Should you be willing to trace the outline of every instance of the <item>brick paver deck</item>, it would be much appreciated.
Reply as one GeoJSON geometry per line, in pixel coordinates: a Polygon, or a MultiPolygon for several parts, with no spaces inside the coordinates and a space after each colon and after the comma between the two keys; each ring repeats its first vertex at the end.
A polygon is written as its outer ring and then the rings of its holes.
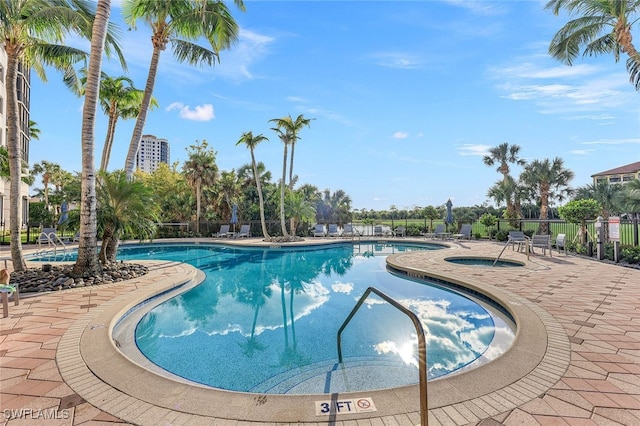
{"type": "MultiPolygon", "coordinates": [[[[526,304],[546,328],[547,336],[546,351],[537,367],[499,389],[452,404],[437,403],[444,395],[430,395],[429,424],[534,425],[640,425],[640,271],[581,258],[554,253],[553,257],[537,254],[528,260],[524,254],[506,250],[504,257],[525,263],[523,268],[485,268],[457,265],[442,261],[447,256],[496,256],[504,246],[495,242],[450,242],[451,249],[429,252],[410,252],[392,256],[388,262],[415,275],[438,275],[469,283],[490,293],[503,294],[515,305],[526,304]]],[[[100,378],[100,371],[92,372],[82,359],[90,356],[91,347],[81,350],[82,341],[92,336],[86,331],[103,325],[95,321],[135,292],[144,292],[163,283],[180,281],[194,272],[181,264],[153,263],[147,276],[126,282],[24,297],[19,306],[9,305],[9,317],[0,319],[0,421],[8,425],[220,424],[225,425],[258,424],[327,424],[326,416],[310,421],[299,399],[293,399],[284,421],[256,420],[248,410],[249,419],[197,414],[188,407],[167,408],[166,401],[152,402],[139,395],[123,392],[100,378]],[[301,417],[296,419],[296,410],[301,410],[301,417]]],[[[405,413],[395,410],[389,415],[382,406],[377,415],[331,418],[330,423],[341,425],[392,425],[419,424],[419,417],[410,403],[405,413]]],[[[502,378],[488,376],[473,387],[480,388],[502,378]]],[[[416,392],[399,390],[394,393],[397,398],[413,398],[416,392]]],[[[268,398],[254,398],[255,405],[269,407],[268,398]]],[[[240,407],[244,402],[242,394],[235,399],[240,407]]],[[[258,244],[256,240],[244,240],[242,244],[258,244]]],[[[169,393],[176,389],[171,385],[164,392],[169,393]]],[[[210,405],[215,413],[215,400],[210,405]]]]}

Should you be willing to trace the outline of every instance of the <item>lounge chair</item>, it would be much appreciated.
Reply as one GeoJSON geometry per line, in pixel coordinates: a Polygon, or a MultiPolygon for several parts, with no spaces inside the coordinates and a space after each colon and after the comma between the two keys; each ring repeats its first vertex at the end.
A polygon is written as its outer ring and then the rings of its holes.
{"type": "Polygon", "coordinates": [[[374,226],[374,236],[381,236],[379,237],[386,236],[385,230],[384,232],[383,227],[384,226],[379,225],[375,225],[377,226],[374,226]]]}
{"type": "Polygon", "coordinates": [[[556,238],[555,245],[558,252],[559,253],[564,252],[565,256],[566,254],[566,234],[558,234],[556,238]]]}
{"type": "Polygon", "coordinates": [[[434,237],[444,239],[451,235],[449,234],[451,233],[446,232],[446,228],[444,224],[437,224],[434,231],[434,237]]]}
{"type": "Polygon", "coordinates": [[[351,223],[350,223],[343,225],[343,231],[341,235],[343,237],[349,237],[360,236],[360,233],[355,229],[351,223]]]}
{"type": "Polygon", "coordinates": [[[327,234],[326,229],[324,224],[317,224],[314,226],[313,235],[315,237],[325,237],[327,234]]]}
{"type": "Polygon", "coordinates": [[[330,237],[339,237],[340,235],[339,229],[337,224],[329,224],[328,230],[328,234],[326,234],[330,237]]]}
{"type": "Polygon", "coordinates": [[[518,251],[519,251],[526,246],[527,242],[527,238],[523,231],[509,231],[508,238],[507,242],[511,244],[513,250],[517,244],[518,251]]]}
{"type": "Polygon", "coordinates": [[[460,229],[460,232],[453,235],[454,238],[458,240],[464,239],[471,240],[472,225],[470,224],[463,224],[460,229]]]}
{"type": "Polygon", "coordinates": [[[39,236],[37,240],[38,245],[40,246],[44,244],[46,245],[55,246],[59,244],[64,245],[64,241],[57,235],[55,228],[43,228],[43,229],[39,236]]]}
{"type": "Polygon", "coordinates": [[[401,226],[400,226],[395,229],[394,228],[393,235],[396,237],[405,237],[406,235],[406,231],[405,227],[401,226]]]}
{"type": "Polygon", "coordinates": [[[229,237],[231,236],[230,231],[230,225],[226,224],[222,225],[221,226],[219,232],[213,234],[214,239],[215,238],[220,238],[229,237]]]}
{"type": "Polygon", "coordinates": [[[250,224],[243,224],[241,227],[240,231],[236,234],[236,238],[241,238],[246,237],[246,238],[250,237],[250,224]]]}
{"type": "Polygon", "coordinates": [[[533,235],[531,241],[530,245],[532,253],[534,253],[534,248],[541,248],[543,252],[543,255],[546,255],[547,248],[552,258],[551,235],[533,235]]]}

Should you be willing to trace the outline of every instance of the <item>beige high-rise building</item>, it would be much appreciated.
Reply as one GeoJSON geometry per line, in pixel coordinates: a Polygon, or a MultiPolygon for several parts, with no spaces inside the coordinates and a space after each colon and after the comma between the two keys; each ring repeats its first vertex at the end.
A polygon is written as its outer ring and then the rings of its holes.
{"type": "Polygon", "coordinates": [[[160,163],[164,163],[169,164],[170,158],[170,149],[168,140],[166,139],[157,138],[153,135],[147,135],[142,136],[138,150],[135,159],[136,168],[147,173],[152,173],[157,169],[160,163]]]}
{"type": "MultiPolygon", "coordinates": [[[[30,69],[18,64],[16,84],[18,99],[18,138],[22,156],[22,160],[29,165],[29,147],[30,139],[29,135],[30,107],[30,69]]],[[[7,89],[6,84],[7,62],[7,55],[2,45],[0,45],[0,146],[7,148],[7,89]]],[[[0,177],[0,230],[4,229],[8,229],[10,209],[10,183],[8,179],[0,177]]],[[[28,197],[29,187],[26,183],[21,183],[20,196],[22,207],[22,216],[21,225],[26,226],[28,219],[28,197]]]]}

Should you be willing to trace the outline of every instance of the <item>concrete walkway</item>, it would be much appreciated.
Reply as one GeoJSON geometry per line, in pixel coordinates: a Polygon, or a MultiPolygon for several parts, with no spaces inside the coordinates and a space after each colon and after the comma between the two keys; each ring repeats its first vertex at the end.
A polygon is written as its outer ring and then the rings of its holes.
{"type": "MultiPolygon", "coordinates": [[[[476,425],[640,425],[640,271],[572,256],[538,254],[529,258],[508,248],[503,257],[524,263],[522,268],[487,268],[459,265],[443,261],[445,257],[470,256],[495,257],[503,248],[502,244],[487,242],[449,242],[446,250],[397,254],[387,259],[390,265],[413,276],[437,276],[461,283],[501,300],[520,322],[517,343],[502,359],[449,380],[437,380],[429,383],[429,425],[476,425]]],[[[9,305],[9,317],[0,320],[0,421],[7,425],[194,424],[236,425],[255,424],[419,425],[415,386],[370,394],[378,409],[375,413],[317,417],[312,403],[329,396],[259,396],[181,387],[129,363],[118,364],[106,353],[115,348],[108,338],[110,316],[120,313],[138,297],[147,297],[195,277],[194,268],[174,263],[152,262],[149,274],[137,280],[22,298],[19,306],[9,305]],[[132,380],[129,371],[137,368],[141,375],[132,380]],[[184,397],[192,404],[177,404],[184,397]]],[[[240,243],[260,246],[255,238],[240,243]]],[[[330,240],[308,239],[306,243],[322,243],[330,240]]]]}

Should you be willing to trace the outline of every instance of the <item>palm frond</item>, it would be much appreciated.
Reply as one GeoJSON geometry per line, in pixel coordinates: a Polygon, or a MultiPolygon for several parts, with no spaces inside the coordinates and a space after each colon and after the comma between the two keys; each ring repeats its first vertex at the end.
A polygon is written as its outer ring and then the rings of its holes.
{"type": "Polygon", "coordinates": [[[629,74],[629,79],[630,83],[634,86],[637,91],[640,90],[640,58],[631,57],[627,59],[626,67],[627,65],[627,70],[629,74]]]}
{"type": "Polygon", "coordinates": [[[217,53],[208,49],[193,43],[182,40],[175,39],[171,39],[171,44],[174,55],[179,62],[186,62],[191,65],[200,65],[205,64],[211,66],[215,64],[215,62],[219,62],[219,58],[217,53]]]}

